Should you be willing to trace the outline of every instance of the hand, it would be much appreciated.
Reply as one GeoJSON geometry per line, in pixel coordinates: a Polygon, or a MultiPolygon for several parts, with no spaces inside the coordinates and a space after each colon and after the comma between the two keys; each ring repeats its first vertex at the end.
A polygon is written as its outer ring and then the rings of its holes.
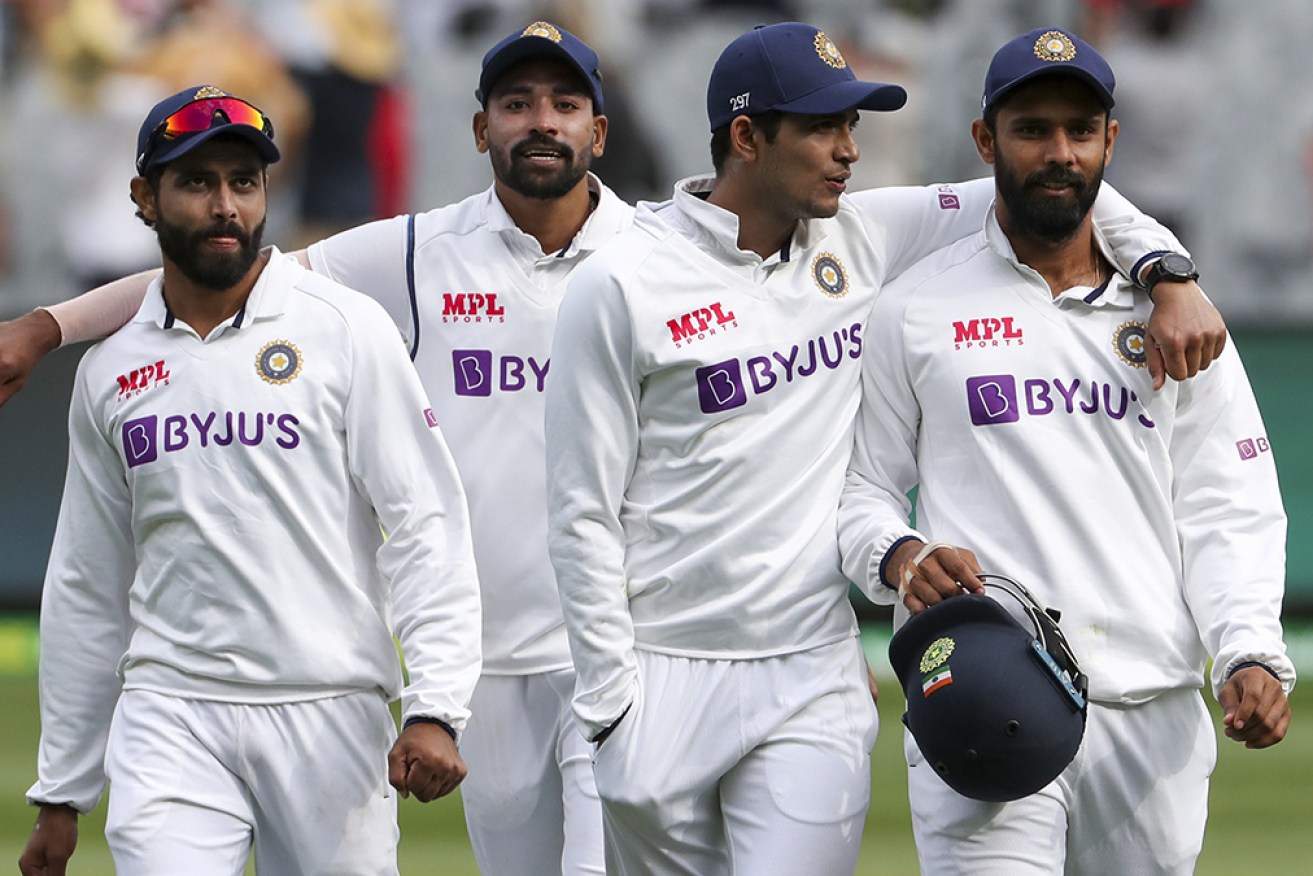
{"type": "Polygon", "coordinates": [[[887,566],[888,570],[894,570],[895,580],[890,584],[897,584],[903,604],[913,615],[952,596],[984,591],[984,584],[976,575],[982,571],[974,554],[969,549],[949,546],[934,551],[918,565],[912,561],[925,545],[921,542],[910,539],[896,549],[887,566]]]}
{"type": "Polygon", "coordinates": [[[75,851],[78,837],[78,812],[68,805],[42,805],[32,832],[18,861],[22,876],[63,876],[66,871],[67,863],[75,851]]]}
{"type": "Polygon", "coordinates": [[[1204,296],[1198,284],[1194,281],[1178,282],[1164,280],[1155,285],[1153,291],[1154,304],[1145,341],[1147,362],[1155,389],[1161,389],[1167,375],[1178,381],[1193,377],[1221,355],[1226,343],[1226,327],[1219,312],[1204,296]]]}
{"type": "Polygon", "coordinates": [[[1224,712],[1223,721],[1225,736],[1252,749],[1264,748],[1279,743],[1286,734],[1291,718],[1290,705],[1279,681],[1260,666],[1250,666],[1235,672],[1220,689],[1218,698],[1224,712]]]}
{"type": "Polygon", "coordinates": [[[467,774],[467,768],[451,736],[441,725],[417,721],[404,729],[388,754],[390,784],[399,791],[403,798],[414,794],[419,801],[426,803],[448,794],[458,786],[467,774]]]}
{"type": "Polygon", "coordinates": [[[61,336],[59,325],[49,313],[43,310],[36,310],[12,320],[0,322],[0,406],[22,388],[33,369],[43,356],[60,346],[61,336]]]}

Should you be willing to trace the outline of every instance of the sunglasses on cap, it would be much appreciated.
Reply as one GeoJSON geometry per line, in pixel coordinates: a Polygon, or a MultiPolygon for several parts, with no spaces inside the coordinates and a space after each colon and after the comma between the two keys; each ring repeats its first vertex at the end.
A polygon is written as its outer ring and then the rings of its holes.
{"type": "Polygon", "coordinates": [[[156,128],[154,135],[171,140],[183,135],[206,131],[215,126],[217,117],[221,115],[227,124],[243,125],[258,129],[269,138],[273,139],[273,127],[271,121],[256,107],[236,97],[224,96],[197,100],[187,105],[165,118],[156,128]]]}

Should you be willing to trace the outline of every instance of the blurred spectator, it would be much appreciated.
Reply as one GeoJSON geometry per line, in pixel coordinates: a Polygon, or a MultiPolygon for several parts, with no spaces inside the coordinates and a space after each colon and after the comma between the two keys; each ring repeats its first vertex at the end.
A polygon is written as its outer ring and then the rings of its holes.
{"type": "Polygon", "coordinates": [[[299,247],[380,216],[382,210],[397,204],[383,205],[379,191],[406,186],[405,152],[398,146],[404,112],[398,112],[397,95],[390,93],[400,70],[402,48],[392,0],[244,0],[258,28],[282,58],[310,101],[310,122],[304,147],[299,190],[299,226],[293,246],[299,247]],[[379,155],[387,156],[382,167],[373,160],[379,155]]]}
{"type": "Polygon", "coordinates": [[[1088,0],[1092,17],[1089,33],[1098,34],[1098,47],[1117,74],[1117,98],[1113,116],[1122,123],[1114,155],[1105,177],[1136,205],[1172,229],[1187,246],[1192,245],[1188,214],[1192,205],[1194,178],[1189,166],[1206,107],[1200,85],[1206,73],[1206,58],[1199,50],[1198,4],[1193,0],[1088,0]]]}

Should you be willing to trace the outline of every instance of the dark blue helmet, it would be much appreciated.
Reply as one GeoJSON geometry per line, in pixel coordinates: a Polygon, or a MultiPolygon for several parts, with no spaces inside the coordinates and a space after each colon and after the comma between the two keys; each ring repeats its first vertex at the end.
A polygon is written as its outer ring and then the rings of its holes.
{"type": "Polygon", "coordinates": [[[1085,726],[1087,682],[1057,624],[1058,612],[1042,608],[1021,584],[1003,575],[981,575],[987,584],[1015,597],[1034,630],[1028,629],[997,601],[986,594],[968,594],[947,599],[913,616],[893,637],[889,649],[890,662],[903,688],[908,706],[903,719],[928,763],[953,790],[966,797],[989,802],[1006,802],[1035,793],[1056,778],[1072,761],[1082,741],[1085,726]]]}

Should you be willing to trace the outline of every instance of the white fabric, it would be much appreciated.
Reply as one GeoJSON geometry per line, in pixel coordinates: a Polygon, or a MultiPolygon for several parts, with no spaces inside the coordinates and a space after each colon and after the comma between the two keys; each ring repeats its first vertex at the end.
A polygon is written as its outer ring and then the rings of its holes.
{"type": "Polygon", "coordinates": [[[590,176],[599,203],[565,252],[544,254],[535,239],[519,230],[491,189],[455,204],[415,216],[415,300],[411,302],[406,274],[407,216],[371,223],[336,235],[308,248],[313,269],[373,297],[388,311],[406,339],[468,493],[483,603],[484,674],[537,674],[571,666],[555,582],[547,555],[542,425],[543,391],[557,309],[569,277],[594,250],[630,224],[634,209],[590,176]]]}
{"type": "Polygon", "coordinates": [[[105,833],[119,876],[165,876],[182,873],[204,876],[240,876],[254,843],[256,870],[263,876],[297,876],[308,873],[397,874],[396,796],[388,782],[386,755],[397,732],[384,698],[374,691],[295,703],[236,704],[177,698],[146,691],[125,691],[114,716],[105,767],[113,784],[105,833]]]}
{"type": "Polygon", "coordinates": [[[104,785],[102,761],[109,718],[120,686],[216,702],[291,702],[372,689],[403,698],[403,715],[432,715],[461,730],[479,667],[479,601],[463,491],[420,384],[383,312],[376,305],[273,251],[243,310],[203,341],[167,311],[157,281],[131,324],[86,354],[79,368],[71,408],[69,473],[43,596],[40,663],[43,732],[32,799],[92,808],[104,785]],[[284,346],[263,376],[258,361],[271,344],[284,346]],[[406,658],[410,680],[403,691],[394,633],[406,658]],[[300,371],[279,377],[290,348],[300,371]]]}
{"type": "MultiPolygon", "coordinates": [[[[856,629],[836,546],[836,517],[859,395],[859,365],[870,309],[881,283],[922,256],[978,228],[994,192],[990,179],[950,186],[876,190],[842,198],[836,218],[801,222],[786,250],[765,259],[737,247],[737,217],[698,198],[711,180],[682,181],[672,201],[640,210],[633,227],[576,272],[560,311],[547,399],[548,539],[579,679],[574,709],[590,739],[617,717],[634,696],[634,648],[693,657],[748,659],[803,650],[847,639],[856,629]]],[[[1156,225],[1137,231],[1125,202],[1105,191],[1109,227],[1119,232],[1132,264],[1143,252],[1172,245],[1156,225]]]]}
{"type": "Polygon", "coordinates": [[[1091,703],[1084,740],[1072,764],[1053,782],[1037,793],[1010,803],[986,803],[965,798],[951,790],[926,763],[909,734],[905,734],[905,752],[909,766],[909,795],[921,873],[965,876],[1097,876],[1101,874],[1156,874],[1182,876],[1192,873],[1203,843],[1209,778],[1216,760],[1216,737],[1200,694],[1193,690],[1177,690],[1143,705],[1124,707],[1091,703]]]}
{"type": "Polygon", "coordinates": [[[706,660],[639,651],[638,692],[632,708],[594,755],[594,769],[606,827],[608,874],[727,876],[790,874],[852,876],[859,850],[869,796],[870,751],[875,741],[878,717],[867,687],[866,665],[858,640],[849,638],[832,645],[759,660],[706,660]]]}
{"type": "Polygon", "coordinates": [[[591,748],[574,723],[569,703],[575,677],[572,669],[520,676],[484,675],[476,688],[461,751],[470,771],[460,788],[467,826],[476,861],[482,873],[524,876],[579,876],[603,873],[602,824],[590,760],[591,748]]]}
{"type": "Polygon", "coordinates": [[[1226,668],[1243,659],[1262,659],[1278,671],[1288,690],[1295,672],[1285,652],[1279,618],[1284,582],[1285,519],[1266,432],[1234,345],[1196,378],[1154,391],[1141,354],[1150,304],[1119,275],[1104,289],[1074,288],[1054,299],[1040,275],[1019,263],[993,218],[983,231],[936,254],[888,286],[873,312],[863,368],[866,397],[840,521],[846,570],[870,592],[893,595],[878,580],[881,546],[906,530],[909,490],[919,483],[916,520],[924,535],[972,549],[985,570],[1011,575],[1027,586],[1043,604],[1062,610],[1062,627],[1089,680],[1094,701],[1140,703],[1169,690],[1202,686],[1206,656],[1215,658],[1214,688],[1226,668]]]}

